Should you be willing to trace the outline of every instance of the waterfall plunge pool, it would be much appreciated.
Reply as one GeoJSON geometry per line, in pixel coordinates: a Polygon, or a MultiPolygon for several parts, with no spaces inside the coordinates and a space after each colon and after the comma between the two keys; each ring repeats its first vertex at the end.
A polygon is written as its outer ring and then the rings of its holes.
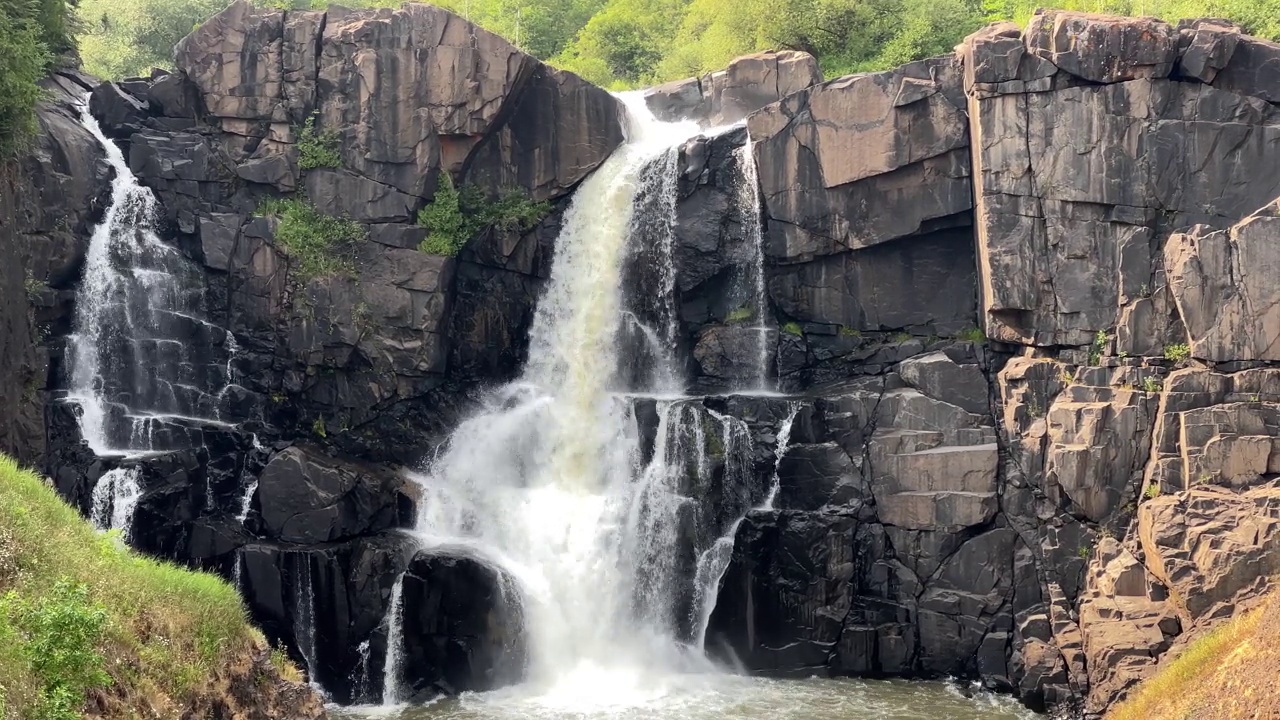
{"type": "Polygon", "coordinates": [[[1009,697],[979,691],[968,693],[953,683],[894,680],[828,679],[781,680],[729,675],[683,675],[649,681],[645,686],[618,687],[616,683],[585,677],[544,690],[521,685],[486,693],[469,693],[419,706],[382,706],[330,708],[330,716],[339,720],[592,720],[608,718],[617,720],[1023,720],[1038,717],[1009,697]]]}

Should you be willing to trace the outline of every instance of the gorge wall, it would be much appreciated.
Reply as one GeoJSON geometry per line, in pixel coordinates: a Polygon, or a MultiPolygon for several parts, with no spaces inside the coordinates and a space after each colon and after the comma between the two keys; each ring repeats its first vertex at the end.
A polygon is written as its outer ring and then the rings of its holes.
{"type": "MultiPolygon", "coordinates": [[[[1153,20],[1040,13],[1027,29],[997,25],[969,37],[955,55],[823,82],[812,57],[786,51],[742,58],[723,72],[654,89],[646,98],[656,115],[746,126],[695,138],[678,149],[672,250],[678,351],[698,418],[731,417],[749,433],[750,460],[735,468],[729,422],[695,474],[720,529],[778,479],[773,505],[741,520],[706,633],[706,647],[761,673],[972,677],[1038,704],[1098,715],[1178,644],[1259,598],[1280,566],[1280,336],[1280,249],[1280,48],[1208,19],[1175,27],[1153,20]],[[756,378],[762,336],[765,374],[785,396],[736,393],[756,378]],[[743,198],[755,171],[759,207],[743,198]]],[[[3,276],[0,319],[0,448],[45,467],[63,495],[90,513],[95,489],[110,472],[135,472],[142,490],[130,522],[136,547],[234,577],[267,634],[286,643],[338,702],[379,700],[392,598],[418,613],[404,622],[412,696],[487,687],[513,677],[498,659],[520,654],[519,630],[490,623],[505,599],[482,564],[421,551],[405,534],[419,497],[399,469],[419,466],[483,388],[515,376],[570,193],[623,139],[620,104],[606,92],[524,55],[504,41],[440,9],[277,11],[237,2],[178,45],[176,73],[107,84],[68,74],[54,79],[61,92],[42,106],[39,144],[0,191],[3,276]],[[185,439],[182,449],[148,457],[92,457],[66,395],[74,303],[90,231],[103,212],[110,179],[98,142],[77,122],[76,96],[92,88],[91,111],[161,207],[160,233],[204,279],[208,324],[230,333],[192,333],[191,356],[228,364],[232,423],[163,418],[159,430],[185,439]],[[531,228],[487,227],[451,258],[417,250],[427,231],[413,222],[449,172],[453,183],[493,195],[513,186],[552,209],[531,228]],[[263,199],[288,196],[360,223],[367,235],[342,249],[347,272],[315,276],[277,235],[280,220],[259,213],[263,199]],[[307,124],[337,136],[338,166],[306,167],[299,145],[307,124]]],[[[638,296],[661,282],[641,247],[625,277],[638,296]]],[[[657,413],[636,412],[654,453],[657,413]]]]}

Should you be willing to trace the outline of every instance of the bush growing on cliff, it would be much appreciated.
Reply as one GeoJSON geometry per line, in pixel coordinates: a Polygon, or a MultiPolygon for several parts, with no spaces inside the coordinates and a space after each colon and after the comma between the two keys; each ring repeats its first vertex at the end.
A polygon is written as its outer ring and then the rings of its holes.
{"type": "Polygon", "coordinates": [[[473,185],[458,190],[448,172],[441,174],[440,184],[431,202],[419,211],[417,223],[429,231],[428,237],[418,246],[420,251],[433,255],[455,256],[470,239],[485,228],[496,226],[508,231],[527,231],[537,225],[551,210],[550,202],[533,202],[521,190],[511,189],[503,192],[497,200],[489,200],[473,185]]]}
{"type": "Polygon", "coordinates": [[[71,720],[82,716],[87,693],[92,692],[107,707],[103,717],[125,717],[141,715],[129,709],[149,705],[148,717],[179,717],[195,695],[207,692],[216,675],[251,653],[266,650],[265,640],[249,625],[237,592],[216,576],[182,569],[135,554],[122,546],[117,533],[103,534],[93,529],[40,478],[19,468],[10,458],[0,455],[0,628],[0,702],[5,720],[71,720]]]}
{"type": "Polygon", "coordinates": [[[340,137],[336,131],[318,131],[315,127],[315,114],[306,120],[299,132],[298,140],[299,160],[299,165],[302,169],[335,168],[342,166],[342,160],[339,151],[340,137]]]}
{"type": "Polygon", "coordinates": [[[353,271],[355,244],[367,235],[364,227],[353,220],[325,215],[303,198],[268,199],[259,206],[258,214],[277,218],[275,239],[295,263],[295,269],[302,281],[353,271]]]}
{"type": "Polygon", "coordinates": [[[67,6],[65,0],[0,0],[0,162],[12,157],[35,127],[34,108],[42,93],[38,85],[56,55],[72,48],[73,44],[69,34],[67,6]]]}

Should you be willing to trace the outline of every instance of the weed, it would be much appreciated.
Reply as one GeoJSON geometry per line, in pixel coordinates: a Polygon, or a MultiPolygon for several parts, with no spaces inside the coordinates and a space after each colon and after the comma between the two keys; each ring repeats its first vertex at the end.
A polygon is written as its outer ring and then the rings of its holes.
{"type": "Polygon", "coordinates": [[[1060,381],[1065,385],[1072,385],[1075,381],[1074,373],[1068,370],[1064,367],[1060,372],[1060,381]]]}
{"type": "Polygon", "coordinates": [[[1142,388],[1144,392],[1151,393],[1157,393],[1162,391],[1162,386],[1159,380],[1152,376],[1146,376],[1142,382],[1142,388]]]}
{"type": "Polygon", "coordinates": [[[803,328],[796,322],[792,321],[784,324],[781,329],[785,332],[794,336],[801,337],[804,335],[803,328]]]}
{"type": "Polygon", "coordinates": [[[34,303],[38,301],[41,295],[48,286],[43,282],[35,278],[28,273],[24,282],[24,287],[29,302],[34,303]]]}
{"type": "Polygon", "coordinates": [[[325,215],[301,197],[265,200],[258,208],[258,214],[276,218],[278,222],[275,239],[288,255],[297,262],[297,273],[303,280],[353,272],[355,245],[367,235],[364,227],[353,220],[325,215]]]}
{"type": "Polygon", "coordinates": [[[337,168],[343,164],[339,150],[341,141],[339,134],[334,131],[317,131],[315,127],[316,114],[312,114],[305,122],[298,134],[299,165],[302,169],[329,168],[337,168]]]}
{"type": "Polygon", "coordinates": [[[1184,343],[1170,345],[1165,347],[1164,352],[1164,357],[1169,360],[1175,362],[1181,362],[1187,360],[1190,355],[1190,350],[1188,345],[1184,343]]]}
{"type": "Polygon", "coordinates": [[[1105,330],[1099,330],[1096,334],[1090,348],[1088,357],[1090,366],[1095,366],[1099,364],[1110,338],[1105,330]]]}
{"type": "Polygon", "coordinates": [[[1087,559],[1091,552],[1091,547],[1087,545],[1083,545],[1078,548],[1077,553],[1078,557],[1082,559],[1087,559]]]}
{"type": "Polygon", "coordinates": [[[37,696],[40,717],[44,720],[79,720],[86,690],[104,686],[111,680],[104,670],[105,660],[98,647],[104,635],[108,617],[104,608],[90,600],[88,587],[63,577],[39,602],[30,602],[11,590],[0,602],[6,620],[22,643],[23,653],[30,669],[38,683],[37,696]]]}
{"type": "Polygon", "coordinates": [[[1149,285],[1144,283],[1140,288],[1137,295],[1141,298],[1147,298],[1151,297],[1151,290],[1149,285]]]}
{"type": "Polygon", "coordinates": [[[507,189],[495,200],[488,199],[474,185],[458,190],[449,172],[441,173],[441,181],[431,202],[419,211],[417,223],[429,231],[428,237],[419,244],[419,251],[431,254],[454,257],[469,240],[486,227],[499,227],[507,231],[531,229],[551,211],[549,202],[534,202],[520,189],[507,189]]]}
{"type": "Polygon", "coordinates": [[[1160,486],[1155,483],[1147,485],[1144,489],[1143,495],[1148,499],[1156,498],[1160,493],[1160,486]]]}
{"type": "Polygon", "coordinates": [[[750,307],[742,306],[728,313],[725,320],[726,322],[731,324],[744,322],[754,318],[754,312],[750,307]]]}
{"type": "Polygon", "coordinates": [[[327,434],[325,421],[323,417],[318,417],[313,421],[311,429],[313,434],[321,438],[326,438],[327,434]]]}
{"type": "Polygon", "coordinates": [[[984,343],[988,340],[984,333],[979,327],[973,327],[961,331],[956,337],[961,340],[977,343],[984,343]]]}
{"type": "Polygon", "coordinates": [[[861,331],[856,328],[841,325],[838,332],[839,336],[850,338],[860,338],[862,335],[861,331]]]}
{"type": "Polygon", "coordinates": [[[898,343],[904,343],[909,341],[912,339],[912,335],[909,333],[904,331],[894,334],[891,338],[893,342],[898,343]]]}

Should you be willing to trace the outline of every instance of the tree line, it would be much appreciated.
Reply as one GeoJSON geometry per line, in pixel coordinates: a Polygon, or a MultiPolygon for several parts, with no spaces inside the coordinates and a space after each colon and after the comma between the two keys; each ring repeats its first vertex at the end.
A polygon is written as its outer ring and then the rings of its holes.
{"type": "MultiPolygon", "coordinates": [[[[827,77],[885,68],[950,51],[963,37],[987,23],[1006,19],[1023,25],[1042,2],[1031,0],[439,0],[439,4],[506,38],[528,53],[610,89],[630,89],[720,69],[736,56],[766,49],[805,50],[817,57],[827,77]]],[[[147,74],[152,67],[170,67],[173,45],[202,21],[223,8],[228,0],[80,0],[77,8],[71,0],[0,0],[0,146],[29,126],[35,80],[58,55],[78,47],[86,71],[107,79],[147,74]]],[[[1149,15],[1172,21],[1190,17],[1222,17],[1237,22],[1256,35],[1280,41],[1280,0],[1048,0],[1048,7],[1124,15],[1149,15]]],[[[258,0],[258,4],[293,9],[324,8],[329,0],[258,0]]],[[[398,7],[402,0],[344,0],[343,4],[359,7],[398,7]]]]}

